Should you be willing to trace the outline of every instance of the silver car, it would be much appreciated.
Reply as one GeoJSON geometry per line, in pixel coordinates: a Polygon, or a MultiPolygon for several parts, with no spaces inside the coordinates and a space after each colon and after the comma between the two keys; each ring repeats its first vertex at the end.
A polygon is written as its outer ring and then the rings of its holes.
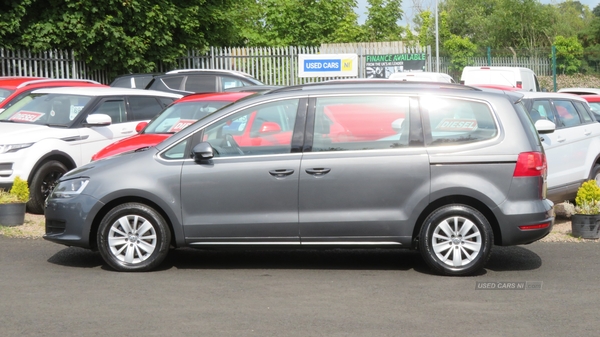
{"type": "Polygon", "coordinates": [[[533,242],[549,234],[554,222],[552,203],[546,199],[546,161],[544,151],[532,122],[521,103],[521,94],[487,91],[458,85],[373,80],[369,81],[337,81],[283,88],[251,96],[215,112],[157,145],[91,163],[76,169],[63,176],[47,201],[45,239],[65,245],[97,249],[108,265],[119,271],[146,271],[157,267],[167,255],[170,248],[187,247],[203,248],[272,247],[293,249],[323,247],[418,249],[432,270],[445,275],[465,275],[475,273],[484,267],[494,245],[515,245],[533,242]]]}

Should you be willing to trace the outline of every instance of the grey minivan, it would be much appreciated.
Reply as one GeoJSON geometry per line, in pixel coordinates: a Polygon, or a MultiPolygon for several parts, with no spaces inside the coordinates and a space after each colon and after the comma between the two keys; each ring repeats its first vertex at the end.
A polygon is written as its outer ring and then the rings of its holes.
{"type": "Polygon", "coordinates": [[[65,245],[97,249],[107,264],[119,271],[146,271],[157,267],[172,248],[184,247],[207,248],[255,247],[298,248],[398,248],[417,249],[431,268],[438,273],[449,275],[474,274],[485,266],[493,245],[515,245],[533,242],[549,234],[554,222],[552,203],[546,199],[546,158],[536,131],[521,102],[521,94],[479,89],[451,84],[367,80],[363,81],[335,81],[288,87],[250,96],[207,116],[154,147],[146,148],[90,163],[63,176],[47,200],[45,239],[65,245]]]}

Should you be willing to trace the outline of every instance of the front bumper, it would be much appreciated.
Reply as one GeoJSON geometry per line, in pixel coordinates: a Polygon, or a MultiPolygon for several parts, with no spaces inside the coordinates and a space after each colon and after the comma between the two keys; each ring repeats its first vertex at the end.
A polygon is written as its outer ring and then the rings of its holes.
{"type": "Polygon", "coordinates": [[[46,240],[69,246],[75,246],[85,248],[94,248],[92,245],[93,240],[90,234],[95,235],[95,233],[91,233],[93,222],[93,217],[96,213],[103,205],[101,201],[89,195],[81,194],[72,198],[66,199],[48,199],[45,212],[46,226],[46,232],[43,237],[46,240]]]}

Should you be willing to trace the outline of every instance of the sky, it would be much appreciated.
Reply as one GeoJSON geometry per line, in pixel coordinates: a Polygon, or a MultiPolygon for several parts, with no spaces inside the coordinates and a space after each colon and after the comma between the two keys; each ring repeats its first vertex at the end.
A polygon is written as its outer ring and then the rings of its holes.
{"type": "MultiPolygon", "coordinates": [[[[414,7],[414,2],[420,3],[423,10],[424,9],[431,8],[432,12],[433,12],[435,8],[436,0],[402,0],[402,5],[404,13],[404,16],[402,21],[402,25],[406,25],[406,23],[410,21],[412,25],[412,18],[417,12],[414,7]]],[[[358,6],[356,11],[359,16],[358,23],[363,24],[366,19],[367,6],[368,4],[367,0],[357,0],[358,6]]],[[[592,9],[600,3],[600,0],[579,0],[582,4],[587,5],[592,9]]],[[[541,0],[540,2],[544,4],[554,4],[563,2],[564,1],[552,0],[541,0]]]]}

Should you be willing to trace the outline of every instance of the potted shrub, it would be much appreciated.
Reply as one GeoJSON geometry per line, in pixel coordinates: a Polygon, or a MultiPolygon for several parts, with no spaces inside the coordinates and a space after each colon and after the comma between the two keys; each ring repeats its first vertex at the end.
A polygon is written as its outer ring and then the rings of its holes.
{"type": "Polygon", "coordinates": [[[27,181],[24,180],[17,176],[14,181],[10,191],[0,190],[0,225],[7,226],[18,226],[23,224],[24,222],[26,210],[26,204],[29,200],[29,189],[27,181]]]}
{"type": "Polygon", "coordinates": [[[575,213],[571,216],[572,232],[572,236],[588,239],[598,239],[600,232],[600,188],[595,180],[590,180],[585,182],[584,182],[578,190],[575,202],[575,213]]]}

